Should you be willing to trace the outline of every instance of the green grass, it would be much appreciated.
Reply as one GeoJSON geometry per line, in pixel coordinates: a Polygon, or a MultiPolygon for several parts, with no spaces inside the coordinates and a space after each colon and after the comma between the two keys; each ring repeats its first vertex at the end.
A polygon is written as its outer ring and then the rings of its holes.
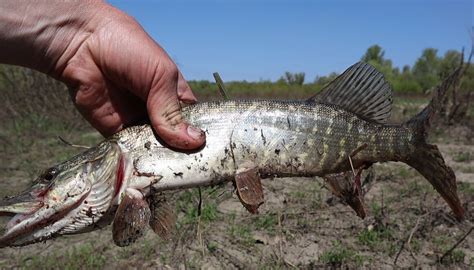
{"type": "Polygon", "coordinates": [[[58,254],[42,256],[36,255],[21,259],[20,265],[19,267],[23,269],[63,269],[67,270],[82,269],[101,269],[105,266],[107,259],[100,251],[95,250],[91,244],[86,244],[73,248],[72,249],[62,254],[58,254]]]}
{"type": "Polygon", "coordinates": [[[413,238],[412,239],[410,245],[412,249],[413,252],[417,253],[421,251],[421,241],[417,239],[413,238]]]}
{"type": "Polygon", "coordinates": [[[208,189],[203,189],[202,194],[203,201],[201,207],[201,216],[199,216],[199,212],[198,205],[197,201],[199,200],[199,189],[194,189],[192,190],[187,190],[181,193],[177,201],[177,210],[185,213],[185,215],[182,219],[178,220],[178,228],[186,224],[192,224],[196,223],[198,219],[207,224],[217,219],[219,214],[217,210],[216,202],[212,198],[204,201],[204,197],[212,190],[208,189]]]}
{"type": "Polygon", "coordinates": [[[371,261],[367,257],[356,253],[355,251],[349,248],[344,245],[339,241],[334,241],[333,246],[329,249],[325,251],[320,255],[319,260],[320,262],[334,266],[340,266],[340,265],[352,262],[358,266],[362,266],[366,261],[371,261]]]}
{"type": "Polygon", "coordinates": [[[425,193],[432,194],[436,194],[436,192],[430,184],[424,179],[420,176],[417,175],[415,179],[415,177],[404,177],[405,179],[409,179],[409,183],[408,181],[398,192],[399,196],[399,198],[403,198],[407,196],[420,195],[421,195],[425,193]]]}
{"type": "Polygon", "coordinates": [[[459,182],[458,181],[457,186],[459,192],[471,195],[474,195],[474,185],[470,183],[463,182],[459,182]]]}
{"type": "Polygon", "coordinates": [[[301,191],[292,191],[290,194],[290,198],[295,199],[303,199],[307,197],[308,196],[307,192],[301,191]]]}
{"type": "MultiPolygon", "coordinates": [[[[436,244],[437,248],[437,252],[439,255],[444,254],[451,248],[452,240],[450,237],[443,235],[436,237],[433,239],[433,243],[436,244]]],[[[465,255],[464,251],[463,251],[459,249],[454,249],[451,253],[446,256],[441,263],[446,265],[449,264],[461,263],[463,262],[466,255],[465,255]]]]}
{"type": "Polygon", "coordinates": [[[377,218],[379,219],[382,218],[383,212],[382,213],[382,208],[381,204],[380,204],[376,201],[372,201],[370,205],[372,215],[377,218]]]}
{"type": "Polygon", "coordinates": [[[456,249],[450,253],[450,254],[445,257],[441,263],[446,264],[450,264],[463,263],[466,255],[465,254],[462,250],[456,249]]]}
{"type": "Polygon", "coordinates": [[[324,263],[329,264],[338,265],[336,264],[341,264],[350,260],[351,260],[355,253],[342,245],[340,241],[335,241],[330,249],[325,251],[320,255],[319,260],[324,263]]]}
{"type": "Polygon", "coordinates": [[[457,162],[467,162],[471,161],[474,157],[470,152],[458,152],[457,154],[453,156],[453,160],[457,162]]]}
{"type": "Polygon", "coordinates": [[[207,245],[207,248],[210,253],[214,253],[217,249],[218,247],[217,243],[213,242],[209,242],[207,245]]]}
{"type": "Polygon", "coordinates": [[[387,228],[383,228],[381,229],[373,229],[371,230],[365,229],[360,232],[357,237],[359,243],[368,247],[372,249],[379,249],[384,247],[385,246],[384,242],[393,240],[393,233],[391,229],[387,228]]]}
{"type": "Polygon", "coordinates": [[[236,213],[232,213],[227,215],[225,219],[228,221],[228,234],[230,238],[245,246],[251,246],[255,244],[255,240],[252,236],[250,226],[248,223],[241,222],[236,220],[236,213]]]}
{"type": "Polygon", "coordinates": [[[263,230],[269,233],[274,233],[275,231],[275,226],[278,224],[276,215],[268,213],[269,214],[262,214],[256,217],[256,218],[253,222],[254,227],[259,230],[263,230]]]}

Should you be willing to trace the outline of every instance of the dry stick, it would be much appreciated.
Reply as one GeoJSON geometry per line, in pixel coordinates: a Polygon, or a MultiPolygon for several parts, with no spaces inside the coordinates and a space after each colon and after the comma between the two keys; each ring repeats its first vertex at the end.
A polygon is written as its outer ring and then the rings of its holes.
{"type": "Polygon", "coordinates": [[[229,100],[229,97],[225,88],[224,83],[221,78],[218,72],[214,72],[213,75],[215,79],[217,85],[219,89],[219,91],[222,96],[224,100],[229,100]]]}
{"type": "Polygon", "coordinates": [[[280,237],[279,242],[279,259],[283,260],[283,264],[284,262],[286,265],[296,269],[297,267],[286,259],[283,253],[282,245],[283,237],[282,225],[281,223],[282,215],[280,211],[278,211],[278,217],[277,215],[278,221],[278,228],[280,237]]]}
{"type": "MultiPolygon", "coordinates": [[[[385,218],[384,207],[384,193],[382,188],[381,193],[381,215],[383,219],[385,218]]],[[[382,225],[384,225],[383,223],[382,225]]]]}
{"type": "Polygon", "coordinates": [[[354,177],[356,176],[356,174],[353,164],[351,157],[352,156],[348,156],[350,164],[354,177]]]}
{"type": "Polygon", "coordinates": [[[469,231],[461,238],[447,251],[446,251],[440,259],[440,262],[442,262],[444,258],[450,254],[455,248],[465,240],[470,233],[474,230],[474,226],[472,227],[471,227],[469,231]]]}
{"type": "Polygon", "coordinates": [[[79,145],[73,144],[67,141],[63,138],[61,136],[57,136],[60,141],[69,146],[73,147],[86,149],[90,149],[90,147],[82,145],[79,145]]]}
{"type": "Polygon", "coordinates": [[[411,249],[411,245],[410,244],[413,236],[416,231],[417,231],[421,218],[423,218],[428,214],[424,214],[424,215],[418,217],[418,218],[414,227],[411,232],[407,241],[407,243],[410,249],[411,249]]]}
{"type": "Polygon", "coordinates": [[[198,216],[201,216],[202,206],[202,192],[200,187],[198,187],[199,200],[198,207],[198,216]]]}
{"type": "Polygon", "coordinates": [[[407,237],[405,241],[403,241],[401,246],[399,250],[400,251],[398,251],[393,263],[394,265],[394,267],[397,263],[399,257],[404,248],[405,243],[407,242],[409,237],[407,237]]]}
{"type": "Polygon", "coordinates": [[[202,237],[202,233],[200,228],[201,222],[202,204],[202,194],[200,186],[198,189],[199,193],[198,213],[197,232],[198,239],[199,243],[200,248],[201,246],[201,253],[203,257],[204,255],[204,247],[202,237]]]}
{"type": "Polygon", "coordinates": [[[415,232],[418,230],[419,225],[421,218],[425,218],[424,217],[429,214],[427,213],[419,217],[418,218],[415,225],[410,234],[407,241],[408,248],[410,252],[410,254],[415,261],[417,265],[418,263],[418,262],[416,258],[413,253],[411,245],[411,241],[415,232]]]}

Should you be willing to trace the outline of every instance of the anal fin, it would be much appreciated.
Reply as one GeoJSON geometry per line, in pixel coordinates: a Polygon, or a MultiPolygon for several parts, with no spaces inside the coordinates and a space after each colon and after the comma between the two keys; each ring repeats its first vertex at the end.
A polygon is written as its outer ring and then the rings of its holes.
{"type": "Polygon", "coordinates": [[[243,205],[249,212],[253,214],[257,214],[259,206],[264,203],[264,197],[263,190],[260,177],[258,172],[258,168],[254,168],[250,169],[237,173],[235,177],[235,184],[237,192],[239,199],[243,205]]]}
{"type": "MultiPolygon", "coordinates": [[[[348,171],[346,172],[338,173],[327,175],[324,178],[329,185],[333,194],[338,197],[350,206],[356,213],[360,218],[364,219],[366,216],[366,212],[362,196],[360,194],[359,190],[354,188],[354,181],[357,176],[354,176],[352,171],[348,171]]],[[[360,177],[360,174],[357,175],[360,177]]]]}

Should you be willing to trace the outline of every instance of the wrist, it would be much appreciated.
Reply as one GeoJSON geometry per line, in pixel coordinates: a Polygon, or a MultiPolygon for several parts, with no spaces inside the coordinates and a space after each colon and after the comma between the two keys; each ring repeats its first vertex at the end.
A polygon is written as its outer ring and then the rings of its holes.
{"type": "Polygon", "coordinates": [[[100,22],[98,18],[100,13],[107,10],[109,6],[100,1],[0,1],[0,45],[0,62],[28,67],[58,77],[58,71],[67,59],[65,55],[74,53],[81,44],[80,40],[85,38],[97,28],[100,22]]]}

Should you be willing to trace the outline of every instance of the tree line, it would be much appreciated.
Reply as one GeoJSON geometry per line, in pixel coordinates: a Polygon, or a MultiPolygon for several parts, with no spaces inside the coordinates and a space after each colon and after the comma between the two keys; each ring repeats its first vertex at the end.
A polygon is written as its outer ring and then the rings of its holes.
{"type": "MultiPolygon", "coordinates": [[[[360,59],[374,66],[383,73],[385,77],[390,83],[395,92],[406,94],[422,94],[438,84],[459,66],[464,56],[460,51],[452,50],[447,51],[444,55],[440,56],[437,49],[431,48],[427,48],[423,50],[421,55],[412,66],[406,65],[401,68],[393,66],[392,61],[385,57],[385,52],[381,46],[377,45],[372,45],[367,50],[360,59]]],[[[271,97],[280,98],[284,97],[303,98],[319,90],[334,79],[339,74],[334,72],[324,76],[317,76],[313,81],[309,82],[305,81],[306,74],[302,72],[298,73],[286,72],[277,81],[273,82],[268,80],[256,82],[238,81],[227,82],[226,85],[229,91],[235,97],[271,97]]],[[[204,80],[199,81],[190,81],[190,87],[200,95],[209,96],[218,91],[215,83],[204,80]]],[[[474,68],[470,67],[466,72],[461,85],[461,90],[470,90],[474,88],[474,68]]]]}

